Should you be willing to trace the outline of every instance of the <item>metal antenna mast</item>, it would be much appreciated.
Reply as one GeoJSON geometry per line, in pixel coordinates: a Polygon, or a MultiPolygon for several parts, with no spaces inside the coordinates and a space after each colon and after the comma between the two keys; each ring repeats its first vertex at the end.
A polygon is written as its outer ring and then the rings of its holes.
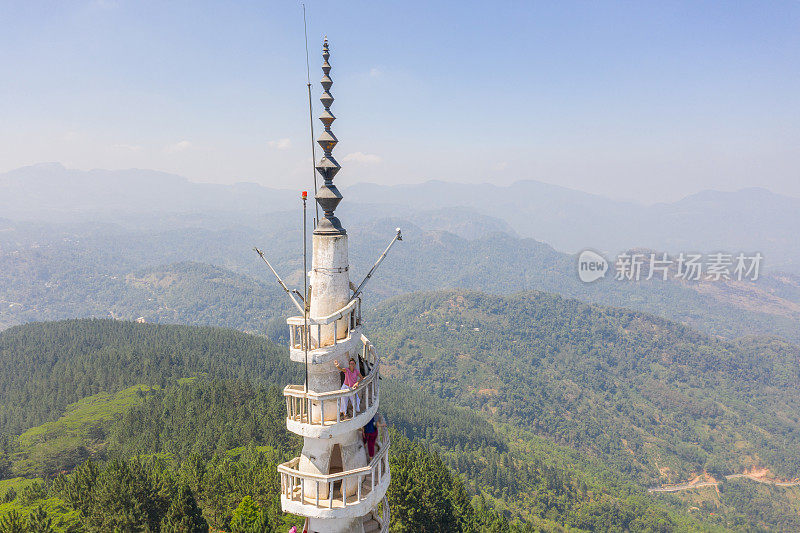
{"type": "MultiPolygon", "coordinates": [[[[312,171],[313,175],[315,198],[317,193],[317,175],[315,167],[316,162],[314,126],[310,74],[310,68],[308,42],[307,31],[306,13],[305,4],[302,4],[303,9],[304,27],[305,42],[307,66],[307,83],[309,111],[312,153],[312,171]]],[[[315,201],[316,216],[314,220],[314,229],[319,221],[319,206],[315,201]]]]}
{"type": "Polygon", "coordinates": [[[310,334],[308,322],[310,307],[310,300],[308,290],[307,246],[307,217],[306,213],[307,199],[307,191],[302,191],[303,213],[303,264],[304,270],[303,274],[304,282],[304,335],[305,377],[305,392],[307,393],[309,389],[308,362],[308,354],[310,339],[310,334]]]}

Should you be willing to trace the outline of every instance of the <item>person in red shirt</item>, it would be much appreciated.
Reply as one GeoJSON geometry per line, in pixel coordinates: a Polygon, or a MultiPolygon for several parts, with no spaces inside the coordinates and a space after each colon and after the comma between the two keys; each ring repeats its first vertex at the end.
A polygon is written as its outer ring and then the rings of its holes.
{"type": "MultiPolygon", "coordinates": [[[[339,371],[344,373],[344,383],[340,390],[346,390],[355,389],[359,384],[363,377],[357,367],[355,359],[350,358],[348,368],[344,368],[339,365],[338,360],[334,360],[334,364],[339,371]]],[[[340,404],[339,408],[343,418],[346,414],[349,403],[353,405],[353,417],[357,413],[360,408],[360,400],[358,394],[354,394],[340,399],[340,404]]]]}

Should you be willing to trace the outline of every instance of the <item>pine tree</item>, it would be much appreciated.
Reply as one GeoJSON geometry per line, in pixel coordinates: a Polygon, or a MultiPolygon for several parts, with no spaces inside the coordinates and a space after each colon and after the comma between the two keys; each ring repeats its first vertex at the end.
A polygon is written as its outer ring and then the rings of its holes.
{"type": "Polygon", "coordinates": [[[28,517],[28,531],[32,533],[55,533],[55,530],[52,526],[52,518],[50,518],[45,510],[40,506],[33,510],[28,517]]]}
{"type": "Polygon", "coordinates": [[[17,498],[17,494],[16,490],[12,487],[6,491],[1,501],[4,503],[8,503],[13,501],[17,498]]]}
{"type": "Polygon", "coordinates": [[[185,483],[179,487],[178,491],[169,508],[166,515],[162,521],[161,528],[162,533],[208,533],[209,529],[208,523],[203,516],[201,511],[191,490],[185,483]]]}
{"type": "Polygon", "coordinates": [[[267,515],[262,510],[258,503],[253,501],[250,496],[245,496],[233,514],[230,526],[231,533],[266,533],[271,529],[267,515]]]}
{"type": "Polygon", "coordinates": [[[16,510],[12,510],[8,513],[0,518],[0,533],[26,533],[27,527],[24,521],[16,510]]]}

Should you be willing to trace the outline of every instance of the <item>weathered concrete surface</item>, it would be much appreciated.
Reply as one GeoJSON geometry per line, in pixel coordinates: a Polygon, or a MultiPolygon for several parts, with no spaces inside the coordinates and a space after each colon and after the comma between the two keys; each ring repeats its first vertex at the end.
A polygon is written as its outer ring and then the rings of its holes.
{"type": "MultiPolygon", "coordinates": [[[[313,235],[312,246],[313,250],[311,278],[310,282],[312,288],[310,314],[311,318],[321,318],[329,315],[339,310],[348,303],[350,295],[350,287],[347,234],[343,235],[313,235]]],[[[312,328],[311,336],[317,341],[319,346],[332,344],[334,325],[322,326],[322,339],[316,339],[317,333],[316,328],[312,328]]],[[[347,336],[347,319],[342,319],[337,324],[338,336],[341,340],[347,336]]]]}

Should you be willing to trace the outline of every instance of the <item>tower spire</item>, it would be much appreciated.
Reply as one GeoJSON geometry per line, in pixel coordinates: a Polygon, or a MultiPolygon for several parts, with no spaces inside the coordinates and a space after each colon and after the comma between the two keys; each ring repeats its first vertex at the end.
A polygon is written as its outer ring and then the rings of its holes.
{"type": "Polygon", "coordinates": [[[331,66],[329,62],[330,54],[327,36],[323,45],[323,60],[322,69],[324,74],[321,80],[323,91],[320,100],[325,108],[319,118],[324,126],[324,130],[317,140],[324,153],[316,167],[324,182],[316,194],[316,200],[324,212],[324,217],[319,222],[314,232],[316,234],[337,234],[342,235],[346,233],[339,220],[334,214],[335,209],[342,199],[342,195],[333,183],[334,177],[341,168],[331,153],[338,141],[330,128],[336,117],[331,113],[330,108],[334,100],[330,90],[333,83],[330,77],[331,66]]]}

